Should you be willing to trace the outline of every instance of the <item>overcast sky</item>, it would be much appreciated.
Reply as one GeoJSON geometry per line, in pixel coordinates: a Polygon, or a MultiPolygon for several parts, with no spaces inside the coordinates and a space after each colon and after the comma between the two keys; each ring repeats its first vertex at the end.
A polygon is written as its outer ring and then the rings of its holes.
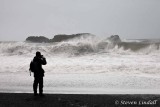
{"type": "Polygon", "coordinates": [[[43,35],[49,38],[53,38],[54,34],[62,34],[85,33],[90,33],[94,34],[98,36],[105,36],[107,37],[113,34],[118,34],[122,38],[130,39],[137,38],[160,38],[160,0],[0,0],[0,41],[23,41],[29,36],[33,35],[38,36],[43,35]]]}

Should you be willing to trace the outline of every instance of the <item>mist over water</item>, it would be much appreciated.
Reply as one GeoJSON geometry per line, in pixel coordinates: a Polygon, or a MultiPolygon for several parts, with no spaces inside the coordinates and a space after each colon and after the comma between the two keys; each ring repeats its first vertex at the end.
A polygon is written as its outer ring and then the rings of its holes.
{"type": "Polygon", "coordinates": [[[117,54],[125,53],[132,54],[140,53],[143,54],[153,54],[159,52],[160,42],[160,41],[148,40],[125,40],[119,43],[116,43],[105,38],[87,37],[89,38],[84,38],[72,39],[67,41],[55,43],[38,43],[20,42],[0,42],[0,54],[3,55],[22,55],[26,56],[34,54],[37,51],[39,51],[46,55],[52,56],[53,55],[63,55],[70,56],[74,55],[75,56],[79,55],[94,54],[104,53],[117,54]]]}
{"type": "Polygon", "coordinates": [[[118,43],[111,41],[107,39],[94,37],[90,37],[86,38],[72,39],[67,41],[55,43],[40,43],[18,42],[0,42],[0,56],[3,63],[2,63],[0,68],[1,72],[28,72],[30,60],[31,61],[35,55],[36,51],[40,51],[46,58],[48,63],[44,68],[48,73],[116,73],[129,74],[127,73],[134,74],[159,74],[160,67],[159,63],[160,61],[159,56],[160,58],[160,48],[159,50],[160,43],[159,41],[147,40],[123,40],[118,43]]]}
{"type": "Polygon", "coordinates": [[[121,40],[121,42],[110,41],[109,39],[103,38],[90,37],[88,38],[84,38],[74,39],[62,42],[54,43],[40,43],[18,42],[0,42],[0,57],[1,61],[0,72],[2,80],[0,91],[7,92],[4,90],[11,90],[11,92],[22,91],[22,88],[26,92],[32,92],[31,88],[32,86],[32,75],[30,78],[29,66],[30,62],[35,55],[36,51],[40,51],[47,61],[47,65],[43,66],[45,73],[45,87],[48,92],[62,92],[60,93],[66,92],[66,93],[70,92],[72,93],[76,91],[79,93],[84,89],[84,93],[88,93],[88,89],[95,94],[94,88],[98,94],[99,92],[106,93],[114,93],[116,92],[121,93],[157,93],[157,91],[153,91],[153,89],[159,89],[160,84],[160,62],[160,50],[159,48],[160,42],[156,40],[121,40]],[[98,91],[97,87],[103,90],[104,91],[98,91]],[[135,89],[141,89],[137,92],[135,90],[135,89]],[[148,90],[144,91],[144,89],[152,89],[148,90]],[[125,90],[129,89],[130,90],[126,92],[125,90]],[[59,90],[64,89],[63,92],[59,90]],[[133,89],[132,92],[130,89],[133,89]]]}

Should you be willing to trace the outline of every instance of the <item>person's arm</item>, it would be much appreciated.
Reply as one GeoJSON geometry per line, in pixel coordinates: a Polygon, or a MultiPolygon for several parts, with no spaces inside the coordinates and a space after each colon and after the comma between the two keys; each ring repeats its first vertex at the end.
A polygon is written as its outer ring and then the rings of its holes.
{"type": "Polygon", "coordinates": [[[42,57],[41,59],[40,57],[40,62],[42,65],[46,65],[47,64],[46,59],[47,58],[42,57]]]}
{"type": "Polygon", "coordinates": [[[42,64],[45,65],[47,64],[46,58],[42,58],[43,60],[42,59],[42,64]]]}

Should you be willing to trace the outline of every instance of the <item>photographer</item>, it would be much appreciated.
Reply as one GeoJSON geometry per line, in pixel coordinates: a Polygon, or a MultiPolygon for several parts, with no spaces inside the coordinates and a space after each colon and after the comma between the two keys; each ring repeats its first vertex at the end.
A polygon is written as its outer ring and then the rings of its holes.
{"type": "Polygon", "coordinates": [[[39,94],[40,96],[44,96],[43,93],[43,83],[44,71],[42,67],[42,65],[46,65],[47,64],[46,59],[42,56],[44,55],[40,55],[42,54],[38,51],[37,50],[36,55],[33,60],[34,66],[35,64],[34,75],[34,80],[33,87],[34,95],[37,96],[38,95],[37,92],[37,87],[39,83],[39,94]]]}

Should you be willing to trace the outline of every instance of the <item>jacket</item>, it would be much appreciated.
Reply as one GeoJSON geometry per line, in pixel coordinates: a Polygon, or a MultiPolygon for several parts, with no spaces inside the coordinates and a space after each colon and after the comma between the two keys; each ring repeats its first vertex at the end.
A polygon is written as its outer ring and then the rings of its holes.
{"type": "Polygon", "coordinates": [[[45,58],[43,57],[37,57],[35,56],[33,60],[33,62],[36,62],[36,70],[34,72],[34,77],[43,77],[44,75],[44,68],[43,70],[42,65],[46,65],[47,63],[45,58]]]}

